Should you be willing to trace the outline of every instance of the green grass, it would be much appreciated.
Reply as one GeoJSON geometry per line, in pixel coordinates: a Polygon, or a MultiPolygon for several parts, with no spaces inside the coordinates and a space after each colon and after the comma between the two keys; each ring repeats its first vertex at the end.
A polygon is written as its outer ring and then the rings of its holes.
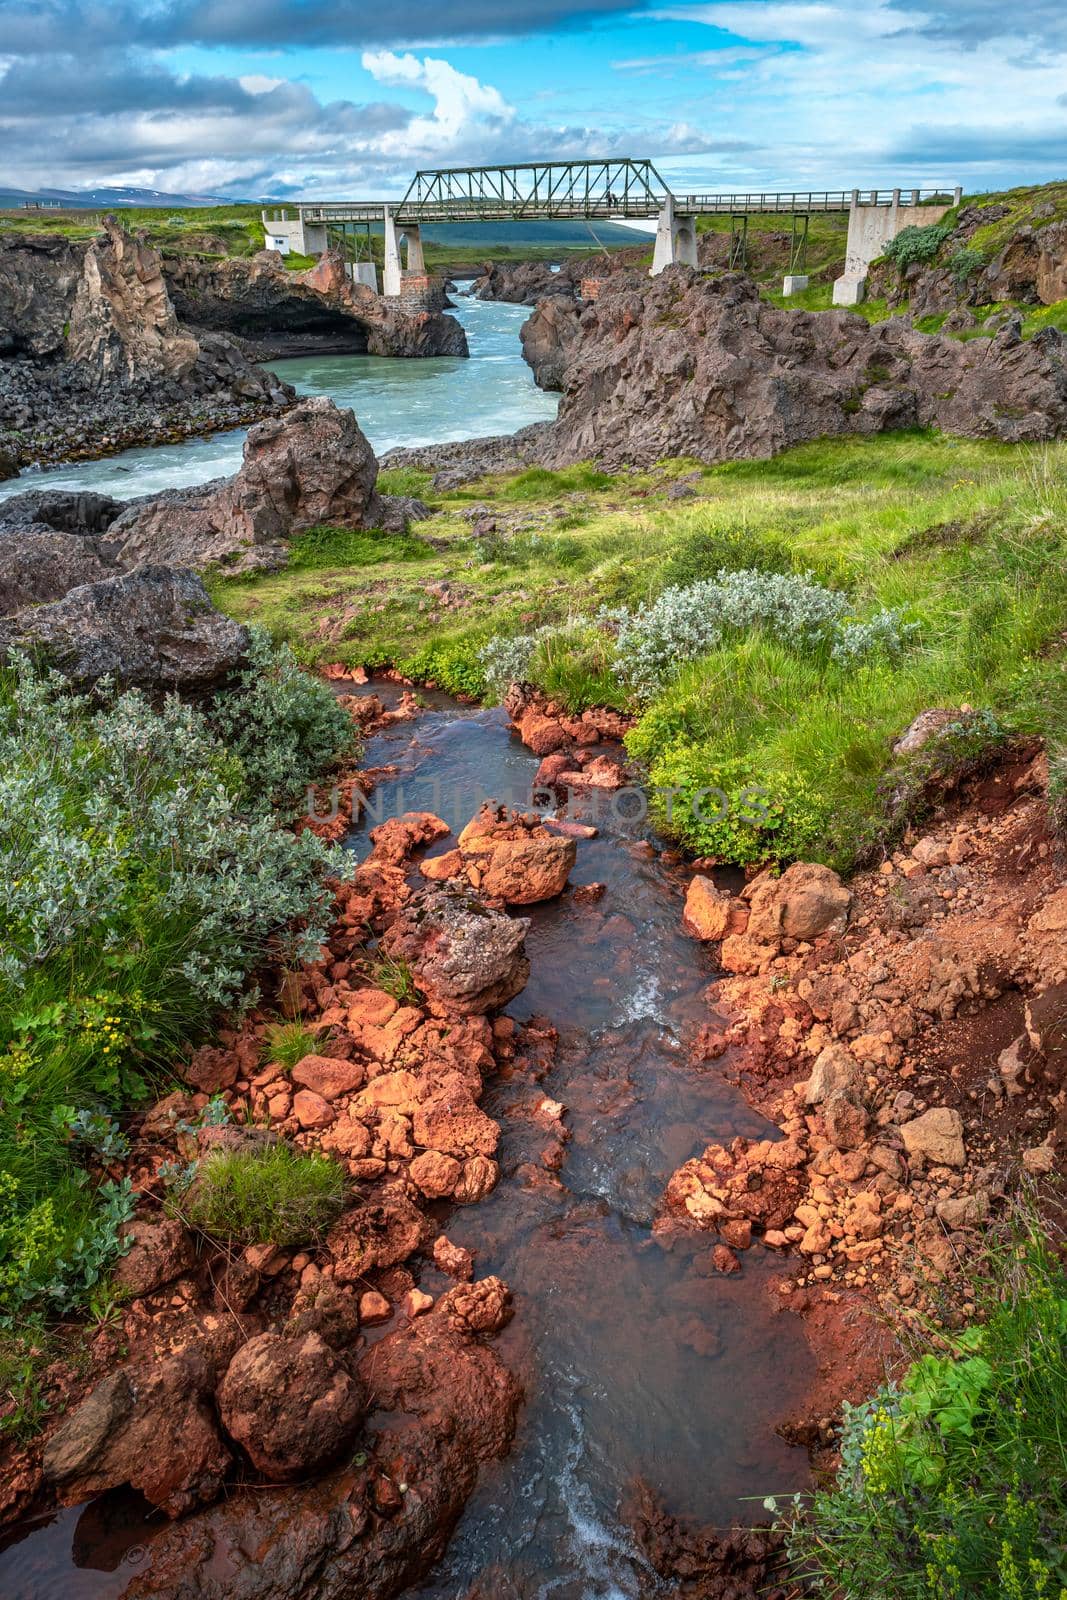
{"type": "MultiPolygon", "coordinates": [[[[297,564],[280,573],[214,583],[217,602],[241,620],[257,619],[287,639],[304,660],[400,666],[411,676],[476,696],[487,692],[478,651],[495,634],[528,634],[547,624],[565,629],[536,652],[534,676],[569,705],[626,703],[600,634],[588,624],[601,605],[638,604],[669,586],[697,582],[724,566],[804,573],[848,594],[857,619],[894,607],[919,625],[919,639],[900,659],[848,669],[753,633],[688,666],[645,709],[631,744],[656,780],[697,782],[726,768],[750,782],[771,781],[786,794],[789,824],[776,837],[845,866],[871,844],[873,819],[882,819],[891,743],[919,711],[933,705],[986,707],[1006,730],[1067,741],[1062,623],[1067,597],[1067,445],[1015,447],[952,439],[931,433],[829,441],[801,447],[775,458],[707,468],[681,461],[614,477],[581,467],[555,474],[539,468],[437,495],[434,518],[418,525],[424,557],[309,571],[297,564]],[[475,541],[466,512],[471,503],[486,507],[498,521],[496,533],[475,541]],[[667,488],[689,478],[691,498],[667,499],[667,488]]],[[[698,850],[708,843],[699,826],[675,821],[684,842],[698,850]]]]}
{"type": "Polygon", "coordinates": [[[973,1264],[981,1315],[975,1326],[934,1343],[915,1360],[898,1383],[885,1387],[867,1406],[848,1408],[837,1484],[788,1517],[790,1555],[812,1591],[857,1600],[883,1595],[898,1600],[1060,1600],[1067,1591],[1067,1276],[1035,1217],[1022,1236],[993,1250],[989,1260],[973,1264]]]}
{"type": "Polygon", "coordinates": [[[274,1024],[267,1030],[266,1043],[266,1060],[290,1070],[308,1055],[319,1053],[319,1036],[304,1024],[296,1022],[274,1024]]]}
{"type": "Polygon", "coordinates": [[[283,1247],[313,1243],[322,1237],[343,1210],[347,1189],[344,1171],[338,1163],[320,1154],[303,1154],[283,1142],[254,1151],[225,1151],[209,1156],[202,1164],[180,1208],[186,1222],[210,1235],[246,1243],[271,1243],[283,1247]]]}

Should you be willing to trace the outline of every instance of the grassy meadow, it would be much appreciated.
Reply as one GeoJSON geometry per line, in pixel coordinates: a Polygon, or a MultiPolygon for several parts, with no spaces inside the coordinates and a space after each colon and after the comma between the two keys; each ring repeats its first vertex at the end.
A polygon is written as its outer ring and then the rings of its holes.
{"type": "Polygon", "coordinates": [[[410,677],[485,699],[499,692],[493,659],[515,650],[526,675],[572,707],[605,702],[639,714],[629,747],[655,783],[681,787],[760,785],[780,799],[770,826],[721,838],[691,818],[674,823],[687,846],[740,860],[808,853],[845,867],[876,844],[887,824],[884,796],[894,738],[926,707],[957,708],[961,750],[1018,734],[1045,736],[1056,748],[1067,739],[1067,678],[1063,648],[1067,601],[1067,445],[1013,447],[913,434],[815,443],[767,461],[704,467],[685,461],[612,477],[585,466],[552,473],[538,468],[435,495],[421,473],[383,474],[382,489],[426,495],[435,513],[404,536],[317,530],[297,540],[289,567],[277,574],[211,582],[215,601],[241,620],[259,622],[308,664],[395,665],[410,677]],[[856,654],[769,625],[728,626],[706,651],[679,640],[672,667],[637,691],[613,612],[641,610],[673,590],[706,601],[704,585],[723,572],[782,576],[831,593],[848,630],[892,614],[900,636],[856,654]]]}

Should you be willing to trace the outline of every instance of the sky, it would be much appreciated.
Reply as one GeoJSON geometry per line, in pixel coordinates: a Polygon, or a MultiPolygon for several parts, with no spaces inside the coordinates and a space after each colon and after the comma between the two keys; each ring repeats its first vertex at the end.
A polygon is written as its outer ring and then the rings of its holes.
{"type": "Polygon", "coordinates": [[[131,186],[241,198],[350,198],[400,195],[417,168],[606,156],[649,157],[675,190],[961,185],[971,192],[1067,176],[1067,4],[1059,0],[741,0],[454,0],[0,0],[0,188],[131,186]]]}

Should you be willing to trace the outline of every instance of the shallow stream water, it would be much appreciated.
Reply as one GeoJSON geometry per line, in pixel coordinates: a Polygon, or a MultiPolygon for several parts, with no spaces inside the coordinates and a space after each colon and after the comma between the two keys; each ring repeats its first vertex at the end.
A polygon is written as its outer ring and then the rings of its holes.
{"type": "MultiPolygon", "coordinates": [[[[537,388],[522,356],[517,332],[530,313],[527,307],[480,301],[459,294],[453,312],[467,329],[470,359],[451,357],[411,360],[364,356],[321,356],[271,362],[271,368],[304,395],[329,395],[341,406],[351,407],[377,454],[398,446],[415,446],[514,431],[530,423],[553,419],[559,399],[537,388]]],[[[246,429],[240,429],[171,444],[131,449],[110,457],[24,472],[0,485],[0,499],[38,487],[95,490],[123,499],[201,483],[239,470],[246,429]]]]}
{"type": "MultiPolygon", "coordinates": [[[[423,1600],[646,1600],[670,1592],[649,1570],[628,1526],[624,1509],[635,1480],[645,1480],[670,1512],[714,1525],[757,1519],[760,1499],[806,1485],[807,1457],[778,1438],[773,1425],[798,1402],[811,1375],[809,1356],[796,1320],[774,1311],[766,1287],[775,1265],[758,1247],[744,1256],[742,1273],[724,1278],[712,1271],[712,1236],[652,1230],[672,1170],[711,1141],[772,1132],[713,1066],[689,1066],[686,1045],[709,1015],[707,987],[715,975],[708,951],[680,931],[681,894],[669,857],[601,797],[598,838],[580,842],[572,885],[604,883],[603,898],[578,905],[570,894],[529,909],[531,979],[507,1010],[518,1020],[543,1019],[559,1031],[559,1049],[543,1076],[519,1068],[490,1082],[483,1104],[502,1125],[501,1182],[487,1200],[444,1216],[448,1237],[474,1251],[476,1276],[498,1273],[515,1292],[516,1316],[495,1347],[527,1387],[518,1437],[509,1458],[486,1469],[441,1565],[416,1593],[423,1600]],[[545,1170],[539,1155],[552,1141],[533,1111],[545,1096],[562,1103],[570,1136],[558,1174],[545,1170]]],[[[418,722],[398,724],[367,741],[366,764],[397,769],[374,793],[382,814],[431,808],[460,828],[486,795],[528,806],[537,760],[515,738],[502,711],[459,707],[436,693],[418,722]]],[[[10,1600],[119,1600],[132,1572],[151,1564],[152,1521],[127,1500],[111,1498],[65,1513],[0,1552],[0,1595],[10,1600]]],[[[360,828],[348,842],[361,855],[368,847],[360,828]]]]}

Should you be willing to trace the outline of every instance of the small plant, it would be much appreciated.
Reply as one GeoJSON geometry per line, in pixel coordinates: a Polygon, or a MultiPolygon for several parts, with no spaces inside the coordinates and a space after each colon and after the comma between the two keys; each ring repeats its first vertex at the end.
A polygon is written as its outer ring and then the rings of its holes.
{"type": "Polygon", "coordinates": [[[267,1060],[290,1070],[308,1055],[317,1053],[319,1043],[318,1036],[304,1024],[297,1022],[272,1024],[268,1029],[266,1036],[267,1060]]]}
{"type": "Polygon", "coordinates": [[[128,1153],[129,1141],[121,1131],[118,1124],[106,1112],[83,1110],[64,1118],[72,1142],[82,1145],[106,1163],[120,1159],[128,1153]]]}
{"type": "Polygon", "coordinates": [[[49,1356],[49,1337],[42,1323],[34,1322],[16,1329],[0,1328],[0,1440],[11,1439],[24,1444],[37,1433],[48,1411],[42,1380],[42,1373],[49,1356]]]}
{"type": "Polygon", "coordinates": [[[499,697],[505,693],[510,683],[523,681],[528,673],[538,642],[537,634],[524,634],[512,636],[494,636],[481,649],[478,657],[488,688],[499,697]]]}
{"type": "Polygon", "coordinates": [[[379,955],[375,963],[373,974],[375,985],[404,1005],[417,1005],[421,998],[409,966],[405,961],[379,955]]]}
{"type": "Polygon", "coordinates": [[[282,1247],[315,1242],[340,1215],[345,1203],[346,1179],[340,1164],[320,1154],[303,1154],[283,1142],[253,1150],[221,1151],[201,1162],[195,1180],[177,1205],[190,1224],[210,1235],[238,1240],[243,1243],[272,1243],[282,1247]]]}
{"type": "Polygon", "coordinates": [[[300,668],[287,645],[276,645],[262,629],[253,629],[248,668],[241,674],[238,687],[216,699],[211,718],[229,748],[241,760],[250,796],[255,806],[292,805],[305,793],[309,783],[323,779],[324,774],[354,750],[355,738],[351,720],[327,686],[300,668]]]}
{"type": "Polygon", "coordinates": [[[984,258],[979,252],[971,248],[963,246],[954,251],[948,260],[947,267],[955,284],[957,293],[962,294],[970,282],[985,266],[984,258]]]}

